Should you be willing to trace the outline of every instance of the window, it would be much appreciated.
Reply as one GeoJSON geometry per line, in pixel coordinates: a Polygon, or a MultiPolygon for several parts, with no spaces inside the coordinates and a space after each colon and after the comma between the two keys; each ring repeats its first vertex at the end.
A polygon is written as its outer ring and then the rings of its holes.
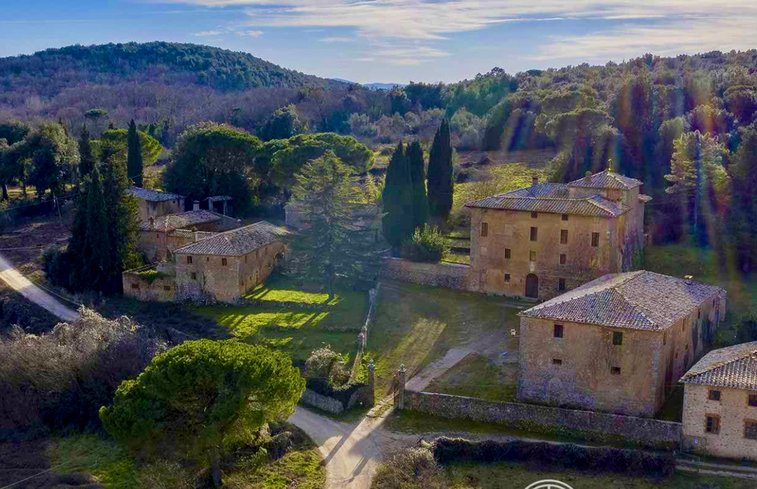
{"type": "Polygon", "coordinates": [[[708,399],[714,401],[720,401],[721,399],[721,391],[719,390],[714,390],[710,389],[708,393],[708,399]]]}
{"type": "Polygon", "coordinates": [[[665,332],[663,336],[663,345],[666,345],[667,341],[667,333],[665,332]]]}
{"type": "Polygon", "coordinates": [[[553,331],[553,336],[556,338],[563,338],[564,328],[564,326],[560,324],[554,324],[553,331]]]}
{"type": "Polygon", "coordinates": [[[172,288],[168,285],[164,285],[163,287],[164,291],[170,291],[171,289],[172,288]]]}
{"type": "Polygon", "coordinates": [[[597,232],[593,232],[591,238],[591,246],[594,247],[598,247],[599,245],[599,233],[597,232]]]}
{"type": "Polygon", "coordinates": [[[568,214],[562,214],[561,216],[561,220],[564,221],[568,221],[569,217],[568,218],[568,214]]]}
{"type": "Polygon", "coordinates": [[[510,259],[511,257],[511,249],[507,248],[505,250],[505,259],[510,259]]]}
{"type": "Polygon", "coordinates": [[[186,258],[186,262],[187,264],[191,264],[193,263],[192,259],[193,257],[191,256],[187,256],[186,258]]]}
{"type": "Polygon", "coordinates": [[[757,407],[757,394],[750,394],[748,397],[748,406],[753,407],[757,407]]]}
{"type": "Polygon", "coordinates": [[[613,332],[612,335],[612,341],[613,345],[619,346],[622,345],[623,341],[623,333],[621,332],[613,332]]]}
{"type": "Polygon", "coordinates": [[[565,291],[566,289],[566,280],[563,278],[559,278],[558,281],[558,290],[561,291],[565,291]]]}
{"type": "Polygon", "coordinates": [[[132,283],[131,285],[131,289],[139,289],[140,287],[138,283],[132,283]]]}
{"type": "Polygon", "coordinates": [[[568,230],[561,230],[560,235],[560,244],[567,244],[568,240],[568,230]]]}
{"type": "Polygon", "coordinates": [[[483,237],[487,237],[488,235],[488,223],[486,222],[481,222],[480,232],[480,236],[483,237]]]}
{"type": "Polygon", "coordinates": [[[753,440],[757,440],[757,421],[745,420],[744,431],[744,438],[753,440]]]}
{"type": "Polygon", "coordinates": [[[531,227],[530,230],[530,241],[537,241],[538,237],[538,228],[536,227],[531,227]]]}
{"type": "Polygon", "coordinates": [[[611,367],[611,374],[614,375],[620,375],[621,373],[621,368],[619,367],[611,367]]]}
{"type": "Polygon", "coordinates": [[[511,281],[511,277],[509,273],[505,273],[504,276],[504,280],[507,284],[508,283],[511,281]]]}
{"type": "Polygon", "coordinates": [[[529,254],[529,259],[531,262],[535,262],[536,260],[536,251],[530,251],[529,254]]]}
{"type": "Polygon", "coordinates": [[[538,218],[538,212],[531,212],[531,218],[538,218]]]}
{"type": "Polygon", "coordinates": [[[221,263],[222,261],[222,266],[227,266],[228,262],[227,263],[227,258],[222,258],[221,263]]]}
{"type": "Polygon", "coordinates": [[[194,272],[192,272],[191,275],[190,274],[192,280],[196,280],[197,278],[197,274],[194,272]]]}
{"type": "Polygon", "coordinates": [[[559,262],[561,265],[565,265],[567,262],[567,255],[565,254],[560,254],[559,261],[559,262]]]}
{"type": "Polygon", "coordinates": [[[707,433],[714,434],[718,434],[720,427],[720,417],[716,415],[706,415],[706,419],[705,430],[707,433]]]}
{"type": "Polygon", "coordinates": [[[562,365],[562,359],[554,358],[552,360],[552,364],[555,365],[562,365]]]}

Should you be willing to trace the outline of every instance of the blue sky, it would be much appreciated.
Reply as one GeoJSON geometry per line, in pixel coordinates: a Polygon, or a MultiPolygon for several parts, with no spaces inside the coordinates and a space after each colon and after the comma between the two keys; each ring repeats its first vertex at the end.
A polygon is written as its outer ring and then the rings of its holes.
{"type": "Polygon", "coordinates": [[[313,74],[362,82],[457,81],[499,66],[510,72],[583,63],[602,64],[609,60],[620,61],[649,52],[662,55],[720,50],[757,48],[757,0],[655,0],[237,0],[2,0],[0,23],[0,56],[27,54],[50,47],[111,42],[163,40],[206,44],[250,53],[286,67],[313,74]]]}

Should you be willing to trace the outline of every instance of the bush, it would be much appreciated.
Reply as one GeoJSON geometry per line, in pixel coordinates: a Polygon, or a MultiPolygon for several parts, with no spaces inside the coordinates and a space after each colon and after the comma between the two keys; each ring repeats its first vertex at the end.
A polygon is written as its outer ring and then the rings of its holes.
{"type": "Polygon", "coordinates": [[[436,440],[433,445],[434,459],[441,465],[463,462],[482,463],[491,463],[508,461],[529,463],[539,469],[553,470],[572,469],[584,471],[620,473],[631,475],[641,474],[652,477],[666,477],[672,474],[675,466],[675,459],[672,454],[651,453],[642,451],[602,447],[588,447],[571,444],[557,444],[542,442],[520,441],[501,442],[489,441],[475,442],[459,438],[455,439],[442,437],[436,440]]]}
{"type": "Polygon", "coordinates": [[[44,253],[43,258],[43,269],[47,278],[53,285],[69,288],[71,287],[70,257],[65,249],[58,246],[49,247],[44,253]]]}
{"type": "Polygon", "coordinates": [[[51,430],[70,428],[91,428],[99,425],[97,413],[100,406],[110,401],[117,387],[124,379],[135,376],[149,361],[159,346],[146,336],[126,317],[108,321],[93,311],[81,308],[81,318],[75,322],[58,324],[51,332],[40,336],[29,335],[19,328],[14,328],[0,338],[0,436],[27,437],[46,434],[51,430]]]}
{"type": "Polygon", "coordinates": [[[378,467],[371,489],[441,489],[446,487],[442,470],[436,462],[431,452],[424,448],[408,448],[400,451],[390,457],[378,467]]]}
{"type": "Polygon", "coordinates": [[[447,241],[437,228],[424,225],[423,228],[416,228],[411,239],[403,243],[401,249],[401,256],[412,261],[421,262],[439,262],[450,248],[447,241]]]}
{"type": "Polygon", "coordinates": [[[334,386],[339,386],[343,385],[349,381],[350,374],[347,363],[342,355],[332,350],[330,346],[326,346],[313,351],[305,362],[305,370],[304,374],[306,378],[319,378],[326,379],[334,386]]]}

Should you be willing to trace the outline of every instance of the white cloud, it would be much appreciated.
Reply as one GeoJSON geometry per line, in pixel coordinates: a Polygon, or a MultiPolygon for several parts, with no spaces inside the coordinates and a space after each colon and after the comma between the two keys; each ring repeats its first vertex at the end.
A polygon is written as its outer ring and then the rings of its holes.
{"type": "Polygon", "coordinates": [[[206,31],[202,31],[193,33],[194,36],[201,37],[212,37],[221,35],[225,32],[224,31],[218,30],[208,30],[206,31]]]}
{"type": "Polygon", "coordinates": [[[244,36],[253,38],[257,38],[261,37],[264,33],[263,31],[259,30],[241,30],[239,31],[235,31],[236,34],[240,36],[244,36]]]}
{"type": "Polygon", "coordinates": [[[319,42],[330,43],[344,43],[351,42],[355,40],[353,37],[341,36],[329,36],[331,37],[326,37],[319,39],[319,42]]]}
{"type": "MultiPolygon", "coordinates": [[[[230,7],[241,9],[249,18],[249,27],[299,27],[310,30],[335,28],[351,30],[370,47],[369,57],[395,56],[408,63],[447,55],[439,46],[454,34],[484,29],[491,26],[515,22],[572,20],[579,19],[612,21],[613,28],[606,28],[607,22],[597,24],[607,30],[590,30],[587,34],[546,39],[546,44],[539,49],[538,58],[544,60],[569,58],[603,60],[652,52],[662,54],[753,47],[757,30],[757,2],[752,0],[597,0],[417,0],[153,0],[221,8],[230,7]]],[[[342,36],[322,37],[321,42],[341,42],[342,36]]]]}

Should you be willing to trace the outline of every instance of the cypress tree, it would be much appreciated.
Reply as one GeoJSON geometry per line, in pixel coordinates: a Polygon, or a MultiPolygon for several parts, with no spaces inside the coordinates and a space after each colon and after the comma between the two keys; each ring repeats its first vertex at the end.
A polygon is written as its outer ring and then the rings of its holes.
{"type": "Polygon", "coordinates": [[[384,215],[382,221],[383,235],[396,253],[403,241],[411,237],[414,229],[413,220],[413,204],[412,181],[410,167],[404,146],[401,141],[397,146],[391,158],[387,171],[385,185],[382,197],[384,215]]]}
{"type": "Polygon", "coordinates": [[[412,184],[413,204],[413,223],[415,229],[421,227],[428,222],[428,200],[426,192],[425,175],[425,167],[423,151],[419,141],[415,141],[408,146],[407,153],[410,168],[412,184]]]}
{"type": "Polygon", "coordinates": [[[70,265],[70,285],[73,290],[104,290],[107,286],[108,277],[112,266],[111,259],[109,234],[103,231],[108,228],[108,219],[104,195],[103,181],[98,169],[95,166],[83,180],[76,213],[72,227],[72,233],[66,254],[70,265]]]}
{"type": "Polygon", "coordinates": [[[143,187],[143,164],[141,146],[135,122],[132,118],[128,128],[127,139],[127,172],[129,180],[135,185],[139,187],[143,187]]]}
{"type": "Polygon", "coordinates": [[[79,173],[80,178],[83,178],[88,175],[94,169],[96,162],[93,153],[90,139],[90,135],[85,125],[83,125],[78,143],[80,156],[79,173]]]}
{"type": "Polygon", "coordinates": [[[452,208],[453,198],[453,176],[452,153],[449,124],[445,117],[436,133],[430,151],[428,174],[428,196],[430,216],[435,220],[446,221],[452,208]]]}

